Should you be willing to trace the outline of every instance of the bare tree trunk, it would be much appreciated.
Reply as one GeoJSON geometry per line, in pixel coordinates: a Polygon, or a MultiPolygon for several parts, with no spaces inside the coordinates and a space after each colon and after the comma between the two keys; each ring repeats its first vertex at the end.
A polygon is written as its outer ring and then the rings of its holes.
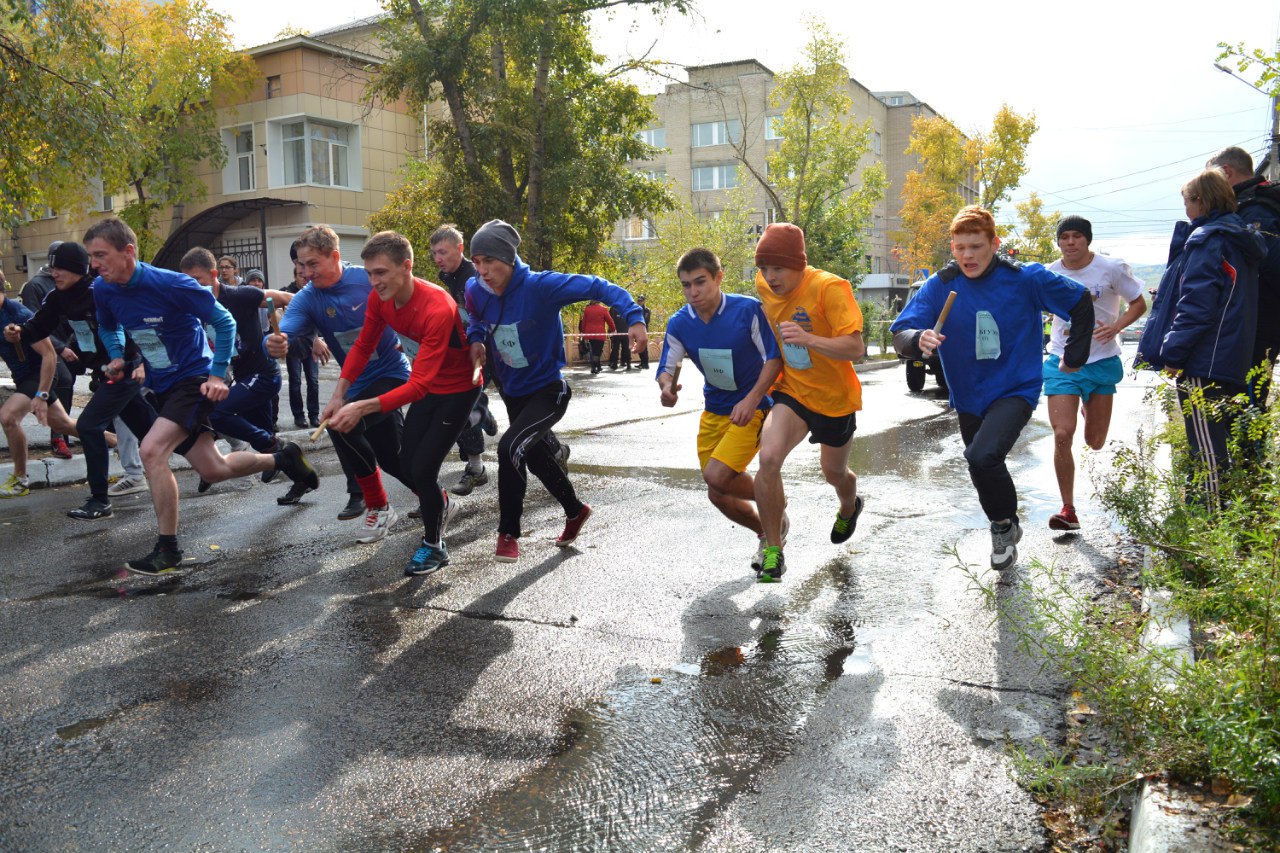
{"type": "MultiPolygon", "coordinates": [[[[441,90],[449,110],[456,136],[469,176],[477,182],[483,182],[483,177],[467,117],[462,93],[455,78],[444,79],[442,74],[440,82],[441,90]]],[[[418,0],[408,0],[418,30],[424,41],[431,43],[438,40],[429,17],[418,0]]],[[[473,34],[481,23],[477,20],[472,23],[469,33],[473,34]]],[[[464,40],[464,45],[471,43],[469,38],[464,40]]]]}
{"type": "MultiPolygon", "coordinates": [[[[520,208],[520,193],[515,176],[514,159],[510,146],[504,143],[498,149],[496,154],[499,179],[503,190],[507,197],[507,208],[503,215],[511,218],[520,208]]],[[[494,79],[505,85],[507,77],[504,42],[500,39],[496,39],[492,48],[491,56],[494,79]]]]}
{"type": "Polygon", "coordinates": [[[529,158],[529,175],[527,189],[527,216],[526,225],[533,251],[532,255],[542,269],[549,268],[551,260],[551,245],[542,223],[542,197],[544,173],[546,140],[546,118],[545,111],[549,93],[548,86],[550,65],[556,37],[557,17],[548,15],[540,40],[533,92],[534,110],[534,127],[529,158]]]}

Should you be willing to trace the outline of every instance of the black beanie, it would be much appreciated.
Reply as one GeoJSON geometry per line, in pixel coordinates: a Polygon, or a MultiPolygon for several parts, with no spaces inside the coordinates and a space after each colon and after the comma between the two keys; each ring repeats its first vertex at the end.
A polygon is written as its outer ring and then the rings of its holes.
{"type": "Polygon", "coordinates": [[[1062,218],[1058,223],[1056,230],[1056,238],[1060,240],[1064,231],[1076,231],[1084,235],[1087,243],[1091,243],[1093,238],[1092,227],[1090,221],[1080,216],[1074,215],[1070,215],[1062,218]]]}
{"type": "Polygon", "coordinates": [[[68,241],[61,243],[49,256],[49,266],[67,271],[82,276],[88,275],[90,267],[90,259],[85,247],[76,242],[68,241]]]}
{"type": "Polygon", "coordinates": [[[514,267],[516,263],[517,249],[521,242],[521,237],[514,227],[502,220],[496,219],[483,224],[473,235],[470,242],[470,249],[472,256],[484,256],[499,260],[514,267]]]}

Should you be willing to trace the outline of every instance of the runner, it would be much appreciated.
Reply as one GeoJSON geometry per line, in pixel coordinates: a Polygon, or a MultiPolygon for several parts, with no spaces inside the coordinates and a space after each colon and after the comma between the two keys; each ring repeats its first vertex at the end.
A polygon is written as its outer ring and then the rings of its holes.
{"type": "Polygon", "coordinates": [[[723,270],[719,258],[707,248],[694,248],[678,260],[677,272],[687,304],[668,321],[657,374],[662,406],[675,406],[681,386],[675,384],[675,370],[687,354],[703,374],[705,409],[701,416],[697,451],[710,502],[726,517],[754,532],[758,538],[758,549],[751,568],[759,572],[767,542],[754,503],[754,479],[745,471],[758,452],[764,419],[773,402],[767,393],[781,371],[781,353],[760,302],[752,297],[722,293],[723,270]]]}
{"type": "Polygon", "coordinates": [[[233,353],[236,328],[231,314],[214,299],[213,294],[186,275],[160,269],[137,260],[137,238],[127,224],[111,216],[92,226],[85,234],[85,245],[100,275],[93,285],[100,334],[112,359],[105,371],[109,377],[121,377],[127,365],[123,357],[126,330],[137,344],[146,363],[146,383],[156,396],[158,413],[149,430],[144,430],[141,450],[157,517],[159,539],[149,555],[126,564],[131,572],[151,575],[174,571],[183,560],[177,537],[179,510],[177,483],[168,461],[174,452],[184,455],[202,478],[212,483],[235,477],[277,469],[308,489],[317,489],[320,480],[296,444],[286,443],[274,454],[237,452],[224,457],[214,445],[209,413],[229,393],[223,378],[233,353]],[[211,355],[204,324],[214,327],[216,349],[211,355]]]}
{"type": "Polygon", "coordinates": [[[590,507],[579,501],[565,471],[557,464],[555,449],[542,439],[565,412],[572,392],[560,373],[566,362],[560,310],[570,304],[595,298],[619,307],[626,316],[634,348],[647,347],[647,331],[640,321],[641,311],[626,291],[602,278],[549,271],[533,272],[516,254],[522,239],[514,227],[501,220],[491,220],[472,236],[471,251],[478,275],[466,285],[466,308],[471,318],[468,331],[473,361],[484,364],[487,340],[492,340],[497,355],[494,368],[511,424],[498,443],[500,518],[495,556],[498,562],[515,562],[519,556],[518,544],[528,471],[532,471],[564,509],[567,521],[555,544],[564,548],[574,542],[591,513],[590,507]]]}
{"type": "MultiPolygon", "coordinates": [[[[276,436],[273,400],[277,398],[282,384],[278,363],[267,355],[261,345],[264,332],[261,323],[261,310],[271,298],[277,306],[289,304],[293,294],[246,285],[236,286],[225,284],[218,276],[215,258],[209,250],[198,247],[188,250],[179,263],[180,270],[211,290],[218,302],[230,312],[236,323],[235,349],[231,365],[233,381],[226,398],[216,404],[209,421],[220,436],[245,442],[259,453],[275,453],[281,445],[276,436]]],[[[277,472],[273,470],[263,473],[263,482],[270,482],[277,472]]],[[[210,485],[202,480],[197,491],[205,492],[210,485]]],[[[212,326],[205,329],[216,343],[212,326]]]]}
{"type": "MultiPolygon", "coordinates": [[[[141,357],[131,338],[125,342],[123,371],[117,376],[107,377],[103,371],[109,360],[107,342],[100,333],[88,253],[83,245],[69,241],[60,244],[51,257],[49,271],[55,282],[55,289],[48,293],[39,311],[15,333],[6,330],[6,338],[12,342],[18,335],[27,346],[48,337],[65,322],[72,329],[67,344],[73,351],[78,368],[89,372],[94,388],[93,395],[78,417],[75,427],[83,447],[90,496],[81,507],[67,511],[68,517],[79,520],[98,520],[111,517],[113,513],[109,483],[109,451],[106,432],[116,427],[117,419],[126,424],[134,436],[144,436],[156,416],[151,404],[141,396],[141,357]]],[[[145,480],[140,485],[131,480],[131,489],[138,491],[145,490],[145,480]]]]}
{"type": "Polygon", "coordinates": [[[423,575],[438,570],[450,562],[442,536],[456,507],[437,483],[440,467],[467,422],[482,388],[472,379],[473,367],[465,331],[456,303],[443,288],[413,276],[413,250],[408,240],[394,231],[375,233],[360,253],[372,287],[361,331],[345,360],[334,398],[339,400],[363,372],[388,326],[397,334],[404,350],[412,359],[412,372],[405,383],[378,396],[348,402],[330,416],[330,428],[343,434],[358,426],[367,415],[394,411],[410,403],[403,433],[401,468],[411,479],[420,501],[420,514],[424,530],[420,545],[404,570],[406,575],[423,575]]]}
{"type": "Polygon", "coordinates": [[[997,571],[1014,565],[1022,532],[1017,515],[1017,492],[1005,460],[1037,405],[1042,385],[1042,311],[1070,319],[1071,327],[1058,370],[1073,374],[1087,361],[1094,324],[1093,302],[1084,286],[1034,263],[1024,265],[997,255],[999,244],[992,213],[976,205],[961,209],[951,222],[951,250],[955,260],[929,278],[891,326],[896,350],[907,357],[929,357],[936,348],[941,355],[952,407],[956,410],[970,475],[990,525],[992,548],[990,564],[997,571]],[[957,294],[944,326],[945,334],[933,330],[951,291],[957,294]]]}
{"type": "Polygon", "coordinates": [[[777,582],[785,572],[786,500],[781,470],[786,458],[807,434],[811,443],[820,445],[820,464],[827,482],[834,488],[840,503],[830,537],[832,543],[843,543],[852,536],[865,501],[857,492],[857,477],[847,466],[858,412],[862,408],[861,386],[851,363],[864,355],[863,320],[848,280],[808,265],[803,231],[791,223],[769,224],[756,247],[756,285],[766,314],[777,334],[784,358],[783,371],[773,390],[774,406],[764,424],[754,493],[767,542],[758,574],[760,582],[777,582]]]}
{"type": "Polygon", "coordinates": [[[70,373],[57,355],[50,340],[45,338],[27,348],[11,339],[20,339],[20,326],[31,319],[33,313],[20,302],[6,297],[0,289],[0,322],[5,330],[5,340],[0,343],[0,356],[8,367],[15,384],[15,390],[0,408],[0,424],[5,434],[13,464],[13,472],[0,487],[0,498],[22,497],[29,493],[28,460],[28,440],[20,421],[29,413],[34,413],[40,423],[49,426],[52,431],[74,434],[74,425],[58,398],[58,392],[71,383],[70,373]]]}
{"type": "MultiPolygon", "coordinates": [[[[274,359],[286,356],[290,339],[317,331],[341,366],[361,331],[371,291],[368,275],[363,268],[342,263],[337,234],[325,224],[307,228],[295,243],[298,259],[310,283],[295,295],[281,322],[281,333],[266,336],[266,350],[274,359]]],[[[381,539],[398,518],[384,488],[380,468],[412,488],[412,482],[399,466],[404,417],[398,408],[365,414],[358,425],[344,432],[328,430],[344,472],[357,482],[361,494],[352,494],[339,519],[352,517],[352,508],[363,508],[365,517],[357,542],[370,543],[381,539]]],[[[403,385],[409,379],[409,364],[399,351],[396,333],[386,328],[369,363],[348,387],[338,390],[321,413],[322,421],[334,415],[346,402],[376,398],[403,385]]],[[[284,504],[297,502],[292,492],[277,500],[284,504]]]]}
{"type": "Polygon", "coordinates": [[[1071,327],[1060,318],[1053,316],[1053,326],[1043,370],[1044,390],[1055,439],[1054,467],[1064,507],[1048,519],[1051,530],[1076,530],[1081,528],[1074,505],[1075,463],[1071,452],[1079,410],[1083,418],[1086,445],[1099,451],[1107,439],[1116,385],[1125,375],[1118,334],[1145,313],[1147,306],[1143,296],[1144,284],[1133,275],[1128,264],[1119,259],[1095,254],[1089,247],[1093,237],[1091,223],[1081,216],[1066,216],[1057,225],[1057,242],[1064,256],[1048,266],[1049,270],[1066,276],[1084,285],[1092,297],[1096,323],[1086,364],[1078,371],[1064,374],[1059,368],[1071,327]],[[1121,302],[1128,304],[1121,316],[1121,302]]]}

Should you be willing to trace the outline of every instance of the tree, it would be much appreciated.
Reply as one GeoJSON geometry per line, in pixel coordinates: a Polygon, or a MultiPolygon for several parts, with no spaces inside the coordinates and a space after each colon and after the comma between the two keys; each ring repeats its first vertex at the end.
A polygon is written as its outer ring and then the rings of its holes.
{"type": "MultiPolygon", "coordinates": [[[[626,167],[630,160],[645,159],[653,150],[635,136],[651,120],[652,110],[637,88],[622,78],[636,63],[605,71],[597,67],[602,58],[592,50],[586,15],[593,9],[619,5],[615,0],[390,0],[387,7],[392,16],[383,38],[391,58],[375,79],[369,96],[390,99],[405,97],[415,106],[442,103],[448,115],[428,122],[429,157],[410,173],[434,182],[420,189],[438,219],[455,220],[468,234],[490,217],[503,217],[521,229],[525,239],[523,254],[537,266],[550,268],[557,260],[588,264],[600,255],[610,231],[619,219],[669,209],[672,203],[664,184],[626,167]]],[[[622,0],[628,4],[685,11],[688,0],[622,0]]],[[[402,207],[396,219],[388,209],[378,221],[413,230],[402,207]]]]}
{"type": "Polygon", "coordinates": [[[994,213],[1020,183],[1027,170],[1025,154],[1031,138],[1038,128],[1034,113],[1022,117],[1004,104],[993,119],[991,130],[983,134],[976,134],[966,143],[966,157],[976,170],[980,188],[979,204],[994,213]]]}
{"type": "Polygon", "coordinates": [[[782,141],[763,166],[748,159],[745,135],[734,145],[741,165],[765,191],[780,220],[796,224],[805,231],[807,253],[813,265],[842,272],[855,281],[863,270],[864,235],[871,220],[873,206],[882,199],[887,178],[882,163],[873,162],[860,169],[861,160],[870,152],[873,131],[872,121],[856,122],[853,118],[853,102],[848,93],[849,77],[844,61],[842,44],[821,21],[812,20],[803,62],[777,76],[769,98],[771,107],[784,109],[780,118],[765,117],[782,141]]]}
{"type": "Polygon", "coordinates": [[[1027,201],[1015,204],[1019,223],[1015,228],[1015,235],[1005,242],[1009,247],[1017,250],[1019,260],[1039,262],[1046,265],[1060,257],[1056,236],[1056,224],[1061,218],[1061,213],[1056,210],[1047,215],[1043,213],[1044,201],[1033,191],[1027,201]]]}
{"type": "Polygon", "coordinates": [[[1276,96],[1280,96],[1280,40],[1277,40],[1273,53],[1268,53],[1262,48],[1246,48],[1243,42],[1233,45],[1223,42],[1216,45],[1222,50],[1216,59],[1220,62],[1225,59],[1232,60],[1241,74],[1257,74],[1256,86],[1276,96]]]}

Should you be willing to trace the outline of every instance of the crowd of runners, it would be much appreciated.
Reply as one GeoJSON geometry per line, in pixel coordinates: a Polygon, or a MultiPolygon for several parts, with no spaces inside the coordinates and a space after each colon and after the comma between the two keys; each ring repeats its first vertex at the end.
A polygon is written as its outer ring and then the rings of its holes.
{"type": "MultiPolygon", "coordinates": [[[[579,499],[568,473],[568,449],[552,431],[570,404],[561,309],[585,301],[592,372],[598,372],[605,330],[626,334],[647,367],[649,311],[626,290],[600,277],[530,269],[517,253],[522,239],[513,225],[493,219],[471,235],[469,251],[458,228],[444,224],[429,237],[442,287],[414,275],[414,249],[404,236],[388,230],[372,236],[361,249],[362,266],[342,262],[338,235],[326,225],[307,228],[291,246],[296,281],[283,291],[235,284],[235,261],[192,248],[173,272],[140,261],[135,234],[121,219],[108,217],[49,254],[53,285],[35,311],[0,295],[1,352],[17,388],[0,411],[15,469],[0,494],[13,498],[27,493],[24,416],[31,412],[56,434],[78,437],[85,454],[88,497],[67,515],[86,522],[110,518],[113,496],[150,490],[159,534],[150,553],[127,561],[129,571],[155,576],[181,567],[178,486],[168,460],[181,453],[200,475],[199,487],[253,474],[292,481],[277,503],[294,504],[319,487],[319,476],[298,444],[277,437],[280,360],[335,359],[342,373],[326,404],[294,402],[295,426],[327,427],[347,486],[340,519],[364,518],[357,541],[380,541],[398,518],[382,479],[387,473],[414,493],[423,533],[404,573],[426,575],[449,564],[446,533],[459,496],[487,483],[483,437],[498,432],[484,387],[493,383],[510,423],[497,442],[498,513],[494,557],[499,562],[517,561],[529,472],[565,511],[558,547],[575,543],[593,510],[579,499]],[[73,421],[68,364],[91,377],[92,397],[73,421]],[[441,466],[455,445],[466,465],[451,494],[439,484],[441,466]],[[109,484],[108,453],[117,444],[126,475],[109,484]],[[222,454],[217,435],[241,448],[222,454]]],[[[706,247],[687,250],[675,268],[686,303],[667,323],[656,374],[660,405],[676,405],[686,357],[701,374],[704,403],[695,449],[712,505],[757,538],[752,568],[761,582],[778,582],[785,574],[789,523],[783,471],[787,457],[804,438],[819,446],[821,469],[834,494],[830,540],[842,544],[854,534],[865,503],[848,460],[863,400],[854,364],[864,356],[863,320],[849,280],[809,265],[803,231],[793,224],[768,225],[755,248],[757,298],[722,291],[722,262],[706,247]]],[[[1021,533],[1015,486],[1004,460],[1045,392],[1056,441],[1055,466],[1064,506],[1048,522],[1056,530],[1076,530],[1072,444],[1079,410],[1088,446],[1100,448],[1108,431],[1112,398],[1123,372],[1117,335],[1147,310],[1142,287],[1124,262],[1091,252],[1092,224],[1077,215],[1061,219],[1056,232],[1063,257],[1050,267],[1013,262],[998,252],[999,240],[991,213],[975,205],[959,211],[951,225],[952,262],[929,278],[892,324],[895,348],[905,356],[940,354],[972,481],[990,523],[992,568],[1013,566],[1021,533]],[[1045,361],[1041,326],[1046,313],[1054,318],[1045,361]]],[[[1217,316],[1258,298],[1258,246],[1243,236],[1223,173],[1211,169],[1184,187],[1188,214],[1201,237],[1240,244],[1217,316]]],[[[1173,373],[1198,362],[1186,343],[1192,319],[1208,329],[1215,316],[1187,318],[1187,305],[1168,306],[1163,286],[1155,304],[1162,330],[1143,335],[1147,363],[1173,373]]],[[[1201,428],[1202,445],[1212,457],[1218,437],[1201,428]]]]}

